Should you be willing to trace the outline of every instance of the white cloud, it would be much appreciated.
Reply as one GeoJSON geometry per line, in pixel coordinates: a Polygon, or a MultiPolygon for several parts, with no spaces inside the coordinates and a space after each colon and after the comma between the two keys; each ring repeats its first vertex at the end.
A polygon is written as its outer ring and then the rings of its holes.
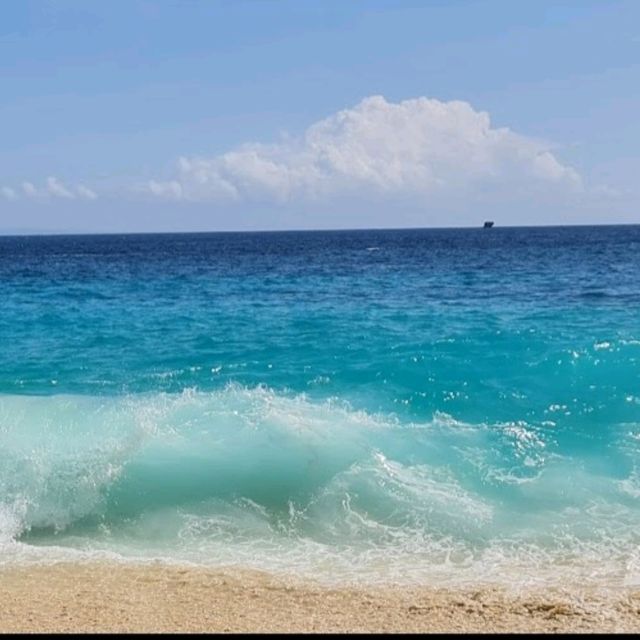
{"type": "Polygon", "coordinates": [[[26,181],[22,183],[22,189],[25,195],[30,198],[34,198],[39,195],[37,190],[34,185],[30,182],[26,181]]]}
{"type": "Polygon", "coordinates": [[[19,197],[18,196],[16,192],[13,188],[5,186],[3,186],[1,190],[2,195],[8,200],[15,200],[19,197]]]}
{"type": "Polygon", "coordinates": [[[182,187],[180,183],[176,181],[162,182],[157,182],[153,180],[148,182],[148,187],[152,194],[156,196],[175,199],[180,199],[182,196],[182,187]]]}
{"type": "Polygon", "coordinates": [[[75,195],[64,186],[57,178],[53,177],[48,177],[46,183],[48,193],[53,196],[63,198],[70,199],[74,199],[75,195]]]}
{"type": "Polygon", "coordinates": [[[32,182],[26,181],[22,182],[19,189],[7,186],[0,188],[0,194],[9,200],[18,200],[22,194],[27,200],[34,200],[43,202],[51,198],[72,199],[96,200],[99,197],[95,191],[83,184],[78,184],[69,188],[56,177],[51,176],[46,179],[44,186],[37,188],[32,182]]]}
{"type": "Polygon", "coordinates": [[[81,184],[75,187],[76,193],[81,197],[90,200],[97,200],[97,194],[93,190],[81,184]]]}
{"type": "Polygon", "coordinates": [[[545,193],[552,189],[568,192],[580,191],[583,184],[578,173],[558,160],[547,145],[504,128],[492,128],[488,113],[474,110],[468,103],[460,101],[442,102],[434,99],[420,98],[394,103],[373,95],[352,108],[341,111],[310,126],[301,137],[270,145],[251,143],[217,156],[179,159],[177,177],[167,182],[149,181],[147,190],[157,197],[198,201],[263,201],[281,203],[299,203],[341,197],[357,198],[407,196],[419,202],[491,192],[518,194],[545,193]]]}

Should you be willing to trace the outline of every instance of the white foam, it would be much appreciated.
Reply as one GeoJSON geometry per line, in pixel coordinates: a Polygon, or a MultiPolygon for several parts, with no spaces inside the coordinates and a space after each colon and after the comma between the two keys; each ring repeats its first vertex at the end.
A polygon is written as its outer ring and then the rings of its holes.
{"type": "Polygon", "coordinates": [[[622,584],[637,584],[639,515],[637,475],[611,479],[560,455],[555,446],[555,430],[516,421],[490,425],[466,423],[440,412],[427,422],[403,422],[394,416],[372,414],[335,399],[315,403],[305,396],[231,385],[219,391],[113,397],[53,396],[46,397],[0,396],[0,561],[45,561],[64,557],[83,558],[158,559],[218,566],[239,565],[327,580],[442,582],[519,580],[523,583],[585,577],[622,584]]]}

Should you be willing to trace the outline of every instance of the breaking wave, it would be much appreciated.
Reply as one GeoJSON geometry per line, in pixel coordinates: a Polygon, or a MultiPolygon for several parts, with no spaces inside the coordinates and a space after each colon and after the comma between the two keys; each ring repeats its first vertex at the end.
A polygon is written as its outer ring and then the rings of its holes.
{"type": "Polygon", "coordinates": [[[636,584],[640,583],[640,477],[636,468],[640,425],[621,425],[615,442],[615,471],[592,464],[589,454],[562,444],[552,424],[530,425],[525,422],[469,425],[439,412],[428,422],[416,423],[358,410],[337,399],[321,402],[267,388],[230,385],[220,391],[147,394],[113,397],[71,395],[41,396],[0,395],[0,563],[108,554],[125,559],[162,559],[218,566],[238,565],[329,580],[372,580],[449,582],[565,580],[571,575],[605,583],[636,584]]]}

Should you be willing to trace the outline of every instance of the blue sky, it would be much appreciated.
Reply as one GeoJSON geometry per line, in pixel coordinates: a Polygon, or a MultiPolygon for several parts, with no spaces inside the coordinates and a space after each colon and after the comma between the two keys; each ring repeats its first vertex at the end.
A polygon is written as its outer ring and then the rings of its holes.
{"type": "Polygon", "coordinates": [[[147,231],[476,225],[489,216],[501,224],[620,223],[640,221],[640,1],[440,1],[112,0],[24,0],[0,4],[0,231],[147,231]]]}

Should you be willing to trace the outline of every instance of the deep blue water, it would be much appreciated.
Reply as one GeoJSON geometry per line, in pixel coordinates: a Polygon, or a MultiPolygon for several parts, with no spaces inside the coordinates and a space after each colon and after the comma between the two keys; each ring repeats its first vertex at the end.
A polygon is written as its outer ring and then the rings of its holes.
{"type": "Polygon", "coordinates": [[[407,578],[519,574],[536,579],[561,562],[609,581],[634,581],[640,574],[640,226],[148,235],[0,237],[0,534],[11,557],[78,550],[221,564],[236,563],[279,570],[407,578]]]}

